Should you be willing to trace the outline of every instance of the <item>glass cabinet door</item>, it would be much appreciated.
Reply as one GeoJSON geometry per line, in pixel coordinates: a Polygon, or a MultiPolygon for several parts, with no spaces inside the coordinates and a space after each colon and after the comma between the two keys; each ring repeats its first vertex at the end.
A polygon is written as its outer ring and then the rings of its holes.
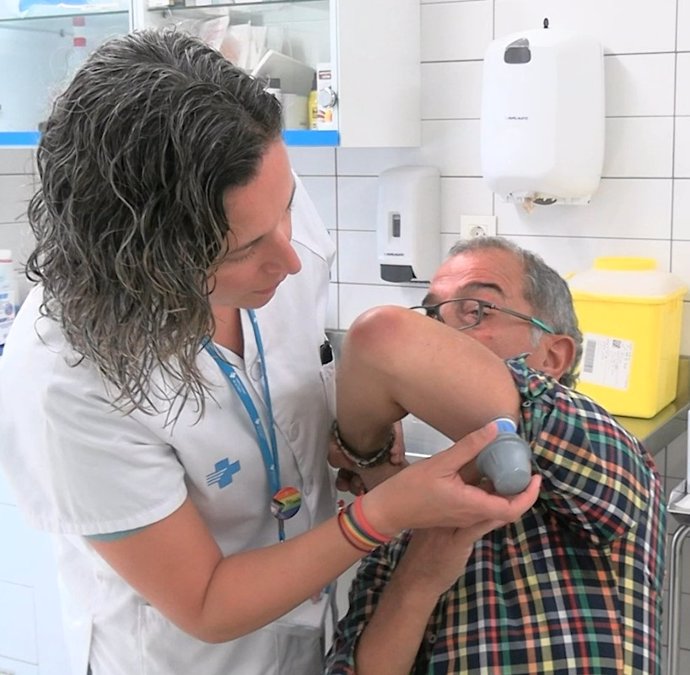
{"type": "Polygon", "coordinates": [[[126,33],[131,25],[128,0],[59,0],[24,0],[0,0],[0,63],[4,64],[0,72],[0,146],[33,146],[38,142],[41,123],[47,116],[52,100],[61,89],[88,52],[110,36],[126,33]]]}
{"type": "Polygon", "coordinates": [[[158,26],[173,24],[203,39],[219,50],[230,60],[265,81],[266,85],[283,102],[285,139],[289,145],[306,145],[363,147],[420,145],[420,0],[133,0],[133,26],[158,26]]]}
{"type": "Polygon", "coordinates": [[[254,0],[249,2],[200,0],[135,0],[134,19],[135,26],[161,26],[173,24],[202,39],[225,55],[232,62],[265,81],[267,87],[283,104],[285,139],[288,144],[313,145],[338,145],[338,134],[332,115],[325,115],[323,105],[320,119],[316,110],[316,76],[320,67],[322,71],[331,69],[331,45],[330,0],[254,0]]]}

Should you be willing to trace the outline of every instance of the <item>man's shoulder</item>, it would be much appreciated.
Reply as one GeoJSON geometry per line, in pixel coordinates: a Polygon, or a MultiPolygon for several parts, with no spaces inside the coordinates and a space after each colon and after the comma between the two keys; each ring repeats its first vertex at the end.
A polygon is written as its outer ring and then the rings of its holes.
{"type": "Polygon", "coordinates": [[[557,419],[557,423],[561,425],[563,431],[567,428],[580,430],[573,437],[583,434],[587,434],[596,429],[597,437],[608,442],[621,443],[630,447],[640,446],[639,441],[629,434],[619,423],[614,416],[587,395],[563,384],[551,376],[528,366],[526,362],[527,354],[523,354],[505,361],[512,375],[521,398],[523,413],[532,419],[532,427],[535,422],[535,411],[538,411],[539,428],[552,423],[557,419]]]}
{"type": "Polygon", "coordinates": [[[559,384],[557,380],[545,373],[537,370],[529,366],[526,361],[529,354],[524,353],[508,359],[505,362],[511,374],[521,396],[526,396],[530,398],[535,398],[556,387],[567,389],[563,385],[559,384]]]}

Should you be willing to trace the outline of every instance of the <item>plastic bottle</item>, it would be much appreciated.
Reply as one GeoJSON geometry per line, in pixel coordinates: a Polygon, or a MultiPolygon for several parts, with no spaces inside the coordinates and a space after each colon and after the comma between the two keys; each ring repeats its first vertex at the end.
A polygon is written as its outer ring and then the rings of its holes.
{"type": "Polygon", "coordinates": [[[16,297],[14,273],[11,251],[6,249],[0,249],[0,353],[1,353],[15,316],[16,302],[16,297]]]}
{"type": "Polygon", "coordinates": [[[318,98],[316,74],[314,74],[310,92],[309,92],[307,104],[308,108],[308,128],[313,130],[317,129],[318,109],[318,98]]]}

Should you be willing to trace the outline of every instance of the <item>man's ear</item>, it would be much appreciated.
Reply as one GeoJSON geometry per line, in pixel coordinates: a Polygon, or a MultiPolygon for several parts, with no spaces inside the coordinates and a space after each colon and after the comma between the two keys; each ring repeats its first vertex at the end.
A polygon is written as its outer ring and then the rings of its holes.
{"type": "Polygon", "coordinates": [[[540,364],[534,366],[539,370],[553,377],[554,379],[559,380],[563,374],[569,370],[575,357],[576,351],[575,343],[572,337],[565,335],[557,335],[545,334],[542,338],[542,343],[539,355],[540,364]]]}

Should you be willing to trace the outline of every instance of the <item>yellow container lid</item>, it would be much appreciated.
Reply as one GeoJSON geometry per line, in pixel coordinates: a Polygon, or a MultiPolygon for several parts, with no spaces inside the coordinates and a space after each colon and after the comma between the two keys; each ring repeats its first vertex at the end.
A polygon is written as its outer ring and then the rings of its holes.
{"type": "Polygon", "coordinates": [[[657,267],[657,261],[651,258],[637,257],[596,257],[593,263],[593,268],[600,270],[636,271],[655,270],[657,267]]]}
{"type": "Polygon", "coordinates": [[[570,289],[574,299],[593,299],[626,302],[659,303],[685,294],[688,289],[683,280],[669,272],[658,271],[656,259],[640,257],[599,257],[594,260],[592,269],[572,274],[567,278],[570,289]]]}

